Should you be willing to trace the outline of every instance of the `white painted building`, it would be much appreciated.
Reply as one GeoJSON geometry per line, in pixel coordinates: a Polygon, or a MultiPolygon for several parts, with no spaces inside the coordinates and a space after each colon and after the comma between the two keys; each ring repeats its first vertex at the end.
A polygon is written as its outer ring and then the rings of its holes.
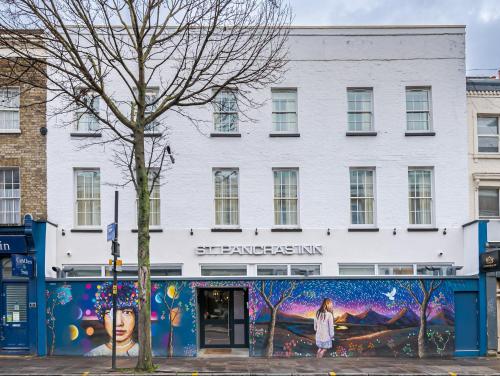
{"type": "MultiPolygon", "coordinates": [[[[151,259],[155,275],[168,274],[189,277],[229,275],[252,276],[268,274],[320,275],[451,273],[451,267],[463,267],[458,274],[474,274],[478,269],[465,265],[463,224],[469,219],[467,182],[468,178],[464,26],[411,27],[298,27],[292,29],[290,39],[290,63],[283,81],[254,95],[268,99],[263,106],[248,113],[256,122],[232,121],[237,115],[225,114],[226,123],[207,122],[200,130],[183,118],[169,118],[169,138],[177,162],[165,172],[160,188],[157,219],[151,235],[151,259]],[[232,198],[216,196],[215,181],[224,175],[233,186],[225,187],[232,198]],[[216,215],[216,201],[231,212],[216,215]],[[288,186],[273,188],[278,181],[288,186]]],[[[74,270],[67,276],[94,276],[103,274],[110,255],[110,244],[106,242],[106,224],[113,222],[114,184],[122,183],[120,172],[102,146],[80,149],[87,140],[74,136],[80,129],[60,126],[61,118],[50,119],[48,143],[48,219],[58,226],[47,242],[47,274],[53,266],[74,270]],[[95,194],[76,198],[78,184],[85,179],[95,194]],[[76,213],[77,200],[93,208],[87,216],[76,213]]],[[[119,237],[124,270],[136,264],[135,193],[131,185],[120,190],[119,237]]],[[[210,105],[204,111],[207,120],[214,119],[210,105]]],[[[228,93],[222,100],[229,104],[233,97],[228,93]]]]}

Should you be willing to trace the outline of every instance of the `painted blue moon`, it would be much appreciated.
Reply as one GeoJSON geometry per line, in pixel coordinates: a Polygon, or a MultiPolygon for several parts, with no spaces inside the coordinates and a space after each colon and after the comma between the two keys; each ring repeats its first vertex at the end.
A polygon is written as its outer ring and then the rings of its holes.
{"type": "Polygon", "coordinates": [[[162,302],[162,300],[161,293],[160,295],[159,293],[155,295],[155,302],[159,304],[163,303],[162,302]]]}

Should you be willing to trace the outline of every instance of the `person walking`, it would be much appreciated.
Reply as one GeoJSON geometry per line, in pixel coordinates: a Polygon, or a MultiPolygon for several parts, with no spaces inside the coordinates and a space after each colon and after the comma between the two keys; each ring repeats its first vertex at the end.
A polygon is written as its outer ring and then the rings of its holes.
{"type": "Polygon", "coordinates": [[[333,305],[333,301],[326,297],[323,301],[314,318],[314,329],[316,333],[315,338],[318,349],[316,356],[318,358],[322,358],[328,349],[332,348],[332,343],[334,339],[334,324],[333,305]]]}

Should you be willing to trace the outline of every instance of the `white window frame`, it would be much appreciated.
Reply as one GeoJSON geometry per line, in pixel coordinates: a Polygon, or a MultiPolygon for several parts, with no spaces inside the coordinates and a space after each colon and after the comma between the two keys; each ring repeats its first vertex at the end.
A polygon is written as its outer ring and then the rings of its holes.
{"type": "MultiPolygon", "coordinates": [[[[86,108],[75,103],[76,108],[75,111],[74,127],[75,133],[80,133],[85,134],[92,133],[99,134],[101,133],[100,122],[99,118],[91,112],[86,108]],[[80,129],[80,121],[81,117],[86,115],[92,117],[95,121],[95,129],[90,129],[88,126],[89,122],[86,129],[80,129]]],[[[92,98],[92,105],[96,113],[100,113],[100,104],[101,100],[100,96],[95,95],[95,92],[90,91],[84,96],[92,98]],[[97,106],[94,105],[97,103],[97,106]]],[[[76,90],[78,91],[85,90],[80,88],[76,90]]]]}
{"type": "Polygon", "coordinates": [[[299,167],[279,167],[277,168],[272,168],[272,184],[273,206],[273,228],[300,228],[300,184],[299,167]],[[275,196],[275,183],[274,174],[279,171],[295,171],[297,178],[297,194],[296,199],[297,213],[296,224],[276,224],[276,200],[282,200],[283,198],[275,196]]]}
{"type": "MultiPolygon", "coordinates": [[[[453,263],[445,263],[427,262],[429,263],[421,262],[416,263],[414,262],[402,262],[398,263],[338,263],[338,274],[343,277],[354,277],[367,276],[365,277],[381,276],[388,277],[388,278],[396,276],[414,276],[418,275],[418,267],[425,266],[442,267],[452,268],[456,265],[453,263]],[[362,275],[358,274],[346,274],[340,275],[340,267],[374,267],[374,274],[366,274],[362,275]],[[400,267],[403,266],[412,266],[413,274],[407,274],[403,275],[399,274],[380,274],[380,267],[387,267],[389,268],[400,267]]],[[[448,276],[447,274],[443,276],[448,276]]]]}
{"type": "Polygon", "coordinates": [[[500,219],[500,186],[484,185],[480,185],[477,190],[477,218],[482,219],[500,219]],[[484,189],[495,190],[498,192],[499,206],[499,215],[495,216],[481,216],[480,213],[480,206],[479,193],[481,189],[484,189]]]}
{"type": "Polygon", "coordinates": [[[377,224],[376,186],[376,167],[350,167],[349,170],[349,220],[351,228],[376,228],[377,224]],[[355,170],[368,171],[372,171],[373,175],[373,198],[372,196],[373,204],[373,214],[372,212],[373,219],[373,223],[369,224],[357,224],[353,223],[352,218],[352,212],[351,201],[354,199],[360,199],[364,200],[371,199],[368,196],[361,198],[351,196],[350,184],[351,186],[351,172],[355,170]]]}
{"type": "Polygon", "coordinates": [[[220,134],[239,134],[239,116],[238,95],[238,91],[235,89],[231,89],[227,88],[220,91],[216,96],[212,104],[213,112],[213,133],[220,134]],[[217,96],[228,93],[233,93],[236,105],[236,111],[221,111],[217,104],[217,96]],[[236,115],[235,129],[226,131],[217,128],[218,124],[217,123],[217,114],[227,114],[236,115]]]}
{"type": "Polygon", "coordinates": [[[213,198],[214,198],[213,205],[214,211],[213,220],[214,228],[240,228],[240,173],[239,168],[233,167],[223,167],[219,168],[212,168],[212,176],[213,198]],[[217,200],[228,200],[230,201],[235,199],[234,196],[218,198],[216,195],[216,180],[215,176],[217,171],[236,171],[237,175],[237,194],[236,198],[237,204],[237,224],[217,224],[217,200]]]}
{"type": "Polygon", "coordinates": [[[373,276],[377,275],[377,265],[373,263],[339,263],[338,266],[338,275],[341,276],[373,276]],[[346,268],[353,267],[373,267],[373,274],[341,274],[340,271],[341,267],[348,267],[346,268]]]}
{"type": "Polygon", "coordinates": [[[255,270],[256,276],[263,277],[273,277],[288,276],[290,273],[290,265],[289,265],[285,263],[260,263],[255,265],[255,270]],[[283,267],[283,265],[286,269],[286,274],[284,275],[259,275],[259,267],[283,267]]]}
{"type": "Polygon", "coordinates": [[[299,132],[298,123],[298,92],[297,88],[271,88],[271,100],[272,120],[271,118],[272,127],[271,134],[295,134],[299,132]],[[290,111],[278,112],[274,111],[274,95],[278,93],[295,93],[295,111],[290,111]],[[295,114],[295,130],[278,130],[275,128],[274,117],[274,113],[283,114],[295,114]]]}
{"type": "Polygon", "coordinates": [[[249,269],[247,264],[223,263],[201,263],[203,264],[199,264],[200,276],[203,277],[207,278],[218,277],[244,277],[248,276],[248,269],[249,269]],[[246,272],[245,273],[244,275],[216,275],[204,276],[202,273],[203,267],[213,267],[214,269],[225,270],[233,268],[234,269],[244,268],[246,272]]]}
{"type": "Polygon", "coordinates": [[[19,183],[18,181],[19,186],[18,191],[19,189],[19,193],[18,197],[0,197],[0,201],[3,200],[18,200],[18,205],[19,209],[18,218],[17,222],[3,222],[3,218],[0,214],[0,224],[20,224],[21,222],[21,203],[22,205],[21,199],[22,193],[21,191],[22,187],[21,183],[22,181],[21,170],[19,167],[15,166],[6,166],[4,167],[0,167],[0,173],[3,173],[5,171],[10,171],[17,170],[19,178],[19,183]]]}
{"type": "Polygon", "coordinates": [[[475,150],[477,154],[486,155],[495,155],[500,154],[500,114],[492,114],[478,113],[475,117],[475,123],[474,132],[476,136],[475,138],[476,146],[475,150]],[[497,120],[497,134],[485,135],[480,135],[478,127],[479,127],[479,118],[493,118],[497,120]],[[497,152],[487,152],[479,150],[479,139],[482,137],[497,137],[497,152]]]}
{"type": "Polygon", "coordinates": [[[258,272],[259,267],[286,266],[286,275],[283,275],[286,276],[292,276],[291,271],[292,267],[301,266],[310,266],[319,267],[319,274],[309,275],[312,277],[321,276],[322,274],[322,263],[289,263],[283,262],[285,263],[261,263],[255,264],[255,276],[262,277],[268,277],[273,278],[278,277],[282,277],[284,276],[282,275],[259,275],[258,272]]]}
{"type": "Polygon", "coordinates": [[[74,224],[75,228],[81,228],[86,229],[84,228],[95,229],[100,229],[102,224],[102,205],[101,172],[101,168],[74,168],[73,171],[74,189],[74,193],[73,197],[74,203],[73,205],[74,209],[74,224]],[[85,199],[87,200],[100,201],[99,224],[95,225],[96,224],[90,225],[80,225],[78,222],[78,200],[77,196],[78,184],[77,179],[78,172],[95,172],[95,171],[99,172],[99,199],[85,199]]]}
{"type": "Polygon", "coordinates": [[[407,203],[408,223],[410,228],[433,228],[435,223],[435,171],[434,167],[430,166],[409,166],[407,173],[407,195],[408,199],[407,203]],[[430,223],[426,224],[412,224],[410,220],[410,214],[411,207],[410,200],[415,199],[424,199],[429,197],[410,197],[410,190],[409,171],[419,170],[430,171],[431,175],[430,179],[431,185],[431,200],[430,211],[431,209],[430,218],[430,223]]]}
{"type": "Polygon", "coordinates": [[[373,132],[375,131],[374,120],[374,92],[373,87],[348,87],[347,90],[347,132],[354,133],[358,133],[373,132]],[[370,111],[349,111],[349,94],[354,92],[361,92],[365,93],[366,92],[370,93],[370,100],[371,98],[370,107],[370,111]],[[351,129],[349,119],[349,114],[370,114],[370,125],[369,129],[365,130],[361,130],[351,129]]]}
{"type": "Polygon", "coordinates": [[[13,95],[12,97],[17,94],[17,107],[5,107],[1,106],[1,100],[0,103],[0,112],[7,113],[17,113],[17,124],[12,124],[15,126],[11,128],[0,128],[0,133],[12,133],[16,134],[21,133],[20,125],[21,121],[20,115],[21,115],[20,111],[21,91],[20,86],[4,86],[0,88],[0,90],[7,90],[7,92],[10,90],[15,90],[19,93],[13,95]]]}
{"type": "Polygon", "coordinates": [[[406,133],[432,133],[433,131],[432,100],[432,90],[431,86],[409,86],[405,88],[405,96],[406,118],[406,133]],[[428,107],[427,115],[428,121],[428,129],[424,130],[410,130],[408,127],[409,122],[408,115],[410,113],[423,113],[426,111],[413,111],[415,110],[410,111],[408,108],[407,99],[407,93],[411,91],[427,91],[428,107]]]}
{"type": "MultiPolygon", "coordinates": [[[[161,175],[159,175],[156,181],[155,186],[158,190],[158,198],[152,198],[152,196],[150,193],[150,208],[149,229],[158,229],[162,228],[162,220],[161,216],[162,212],[161,207],[161,175]],[[152,214],[151,207],[152,209],[152,203],[156,199],[159,203],[158,208],[159,206],[159,224],[152,224],[151,218],[152,214]]],[[[138,225],[137,221],[138,217],[138,198],[136,192],[136,198],[135,217],[136,225],[138,225]]],[[[150,173],[159,171],[159,169],[154,168],[150,168],[150,173]]],[[[152,188],[149,185],[152,179],[148,178],[148,189],[152,188]]]]}

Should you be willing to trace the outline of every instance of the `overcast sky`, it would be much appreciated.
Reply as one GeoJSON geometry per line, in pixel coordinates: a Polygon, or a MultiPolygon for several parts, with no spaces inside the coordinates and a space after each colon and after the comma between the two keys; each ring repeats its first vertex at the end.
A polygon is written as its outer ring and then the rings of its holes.
{"type": "Polygon", "coordinates": [[[463,24],[467,25],[466,32],[467,75],[493,75],[500,66],[500,0],[290,0],[295,15],[294,25],[370,25],[393,24],[403,25],[408,24],[463,24]]]}

